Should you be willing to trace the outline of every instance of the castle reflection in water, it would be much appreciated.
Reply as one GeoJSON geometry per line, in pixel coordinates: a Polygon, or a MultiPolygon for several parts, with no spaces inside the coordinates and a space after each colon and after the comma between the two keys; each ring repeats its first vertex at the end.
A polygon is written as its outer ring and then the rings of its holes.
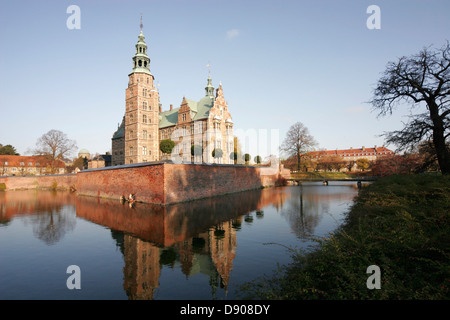
{"type": "Polygon", "coordinates": [[[6,224],[17,215],[28,215],[27,219],[32,224],[35,237],[50,245],[60,241],[66,232],[73,230],[77,217],[111,229],[112,237],[123,255],[124,262],[123,275],[123,287],[129,299],[153,299],[158,288],[163,266],[173,267],[176,263],[187,278],[199,273],[208,276],[213,298],[218,287],[226,291],[236,255],[237,241],[236,233],[244,221],[251,221],[254,216],[261,217],[266,206],[273,206],[277,211],[289,202],[283,213],[298,237],[305,237],[311,234],[321,218],[321,213],[330,197],[343,197],[347,200],[351,200],[357,192],[326,194],[304,192],[301,187],[285,187],[250,191],[173,205],[165,206],[137,203],[132,207],[119,201],[78,196],[66,192],[34,191],[17,191],[0,193],[0,223],[6,224]],[[60,210],[69,206],[75,209],[77,215],[67,214],[67,210],[60,210]]]}

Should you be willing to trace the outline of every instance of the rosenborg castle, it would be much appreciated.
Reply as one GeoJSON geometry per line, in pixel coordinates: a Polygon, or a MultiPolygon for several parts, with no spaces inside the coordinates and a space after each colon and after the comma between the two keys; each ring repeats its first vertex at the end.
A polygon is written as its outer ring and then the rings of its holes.
{"type": "Polygon", "coordinates": [[[129,79],[125,100],[125,113],[122,121],[112,138],[112,165],[116,165],[148,162],[169,159],[180,161],[216,163],[231,163],[230,154],[234,151],[233,122],[225,100],[221,83],[215,90],[210,74],[207,80],[204,96],[198,101],[190,100],[183,96],[181,104],[178,108],[174,108],[171,104],[169,110],[162,111],[158,91],[155,85],[155,79],[150,70],[150,61],[144,35],[141,29],[136,46],[136,52],[132,58],[133,66],[129,79]],[[160,142],[169,139],[176,144],[171,153],[166,154],[160,151],[160,142]],[[193,154],[190,150],[200,150],[193,154]]]}

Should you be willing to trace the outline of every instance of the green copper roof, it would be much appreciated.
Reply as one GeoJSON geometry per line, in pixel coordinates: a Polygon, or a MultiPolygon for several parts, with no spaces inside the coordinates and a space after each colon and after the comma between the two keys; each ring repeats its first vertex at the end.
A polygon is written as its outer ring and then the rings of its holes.
{"type": "Polygon", "coordinates": [[[208,117],[210,109],[213,107],[214,99],[213,97],[209,96],[205,96],[197,103],[196,104],[196,109],[197,113],[193,119],[196,120],[204,119],[208,117]]]}
{"type": "Polygon", "coordinates": [[[125,137],[124,136],[124,132],[125,128],[124,117],[121,124],[113,135],[112,139],[117,139],[125,137]]]}
{"type": "Polygon", "coordinates": [[[180,108],[175,108],[175,109],[167,111],[161,112],[159,115],[159,128],[163,128],[175,125],[177,123],[178,119],[178,112],[180,108]]]}
{"type": "Polygon", "coordinates": [[[151,75],[150,69],[150,59],[147,54],[147,46],[145,42],[145,37],[143,34],[142,30],[141,30],[139,35],[137,44],[135,45],[136,49],[136,52],[132,59],[133,59],[133,68],[130,74],[135,73],[145,73],[151,75]]]}
{"type": "MultiPolygon", "coordinates": [[[[186,101],[191,111],[191,120],[196,121],[206,119],[209,115],[209,111],[213,106],[214,98],[207,96],[196,102],[187,98],[186,101]]],[[[180,108],[176,108],[171,110],[161,112],[159,115],[159,128],[163,128],[173,126],[177,124],[178,118],[178,112],[180,108]]]]}

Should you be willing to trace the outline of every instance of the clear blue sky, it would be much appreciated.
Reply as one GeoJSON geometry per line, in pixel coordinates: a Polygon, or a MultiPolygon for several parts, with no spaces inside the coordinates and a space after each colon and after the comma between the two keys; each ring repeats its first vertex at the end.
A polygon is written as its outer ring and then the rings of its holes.
{"type": "Polygon", "coordinates": [[[430,45],[441,47],[450,37],[450,1],[417,0],[399,1],[365,0],[342,1],[277,1],[273,0],[221,1],[210,0],[96,1],[25,1],[0,1],[0,143],[13,145],[22,154],[34,147],[37,139],[51,129],[61,130],[78,143],[78,149],[85,148],[92,153],[103,153],[111,149],[111,138],[124,113],[125,92],[139,31],[139,19],[142,12],[145,34],[151,60],[150,69],[159,85],[161,103],[166,110],[171,103],[178,108],[184,96],[197,101],[203,96],[208,74],[206,64],[210,62],[213,84],[217,87],[221,81],[236,129],[279,129],[281,142],[290,126],[299,120],[306,125],[321,147],[329,149],[381,145],[385,142],[379,135],[385,131],[400,129],[407,113],[400,110],[392,116],[379,119],[366,102],[370,99],[374,85],[388,62],[401,56],[413,54],[430,45]],[[81,8],[81,30],[71,30],[65,25],[69,15],[66,10],[73,3],[81,8]],[[366,20],[371,16],[366,11],[369,5],[379,5],[381,12],[381,30],[368,30],[366,20]]]}

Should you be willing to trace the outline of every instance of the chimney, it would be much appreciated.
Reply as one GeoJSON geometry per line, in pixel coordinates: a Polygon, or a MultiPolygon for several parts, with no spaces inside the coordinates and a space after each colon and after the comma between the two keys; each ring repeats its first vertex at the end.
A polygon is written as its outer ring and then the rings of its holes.
{"type": "Polygon", "coordinates": [[[174,105],[170,104],[170,110],[173,110],[173,106],[174,105]]]}
{"type": "Polygon", "coordinates": [[[362,151],[365,151],[365,146],[362,146],[362,151]]]}

